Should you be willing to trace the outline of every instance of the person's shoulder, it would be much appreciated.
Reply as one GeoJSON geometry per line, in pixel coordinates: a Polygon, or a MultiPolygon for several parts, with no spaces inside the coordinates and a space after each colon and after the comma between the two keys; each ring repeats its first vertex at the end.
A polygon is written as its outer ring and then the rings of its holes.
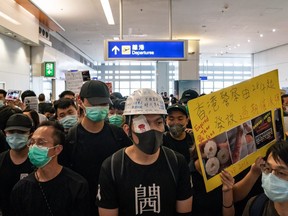
{"type": "Polygon", "coordinates": [[[45,121],[49,120],[47,118],[44,114],[40,113],[38,113],[40,123],[44,121],[45,121]]]}
{"type": "Polygon", "coordinates": [[[84,184],[82,183],[86,184],[87,182],[85,178],[76,172],[71,169],[67,167],[63,167],[63,170],[62,171],[64,176],[70,180],[81,184],[81,183],[84,184]]]}
{"type": "Polygon", "coordinates": [[[122,128],[112,124],[110,124],[106,122],[104,123],[105,127],[110,128],[112,131],[113,132],[117,133],[118,136],[120,134],[123,135],[123,133],[125,133],[123,129],[122,128]]]}
{"type": "Polygon", "coordinates": [[[184,161],[182,160],[186,161],[184,156],[180,153],[166,146],[162,146],[162,150],[164,154],[165,153],[166,155],[170,154],[168,155],[172,155],[167,157],[171,157],[173,154],[174,159],[176,159],[178,161],[184,161]]]}
{"type": "Polygon", "coordinates": [[[165,133],[164,131],[163,138],[163,145],[166,146],[170,147],[171,145],[171,141],[173,144],[173,140],[174,140],[169,132],[170,131],[166,131],[165,133]]]}
{"type": "Polygon", "coordinates": [[[106,127],[110,128],[110,132],[111,130],[112,135],[117,141],[121,146],[122,147],[127,147],[132,145],[132,141],[129,138],[125,132],[122,127],[119,127],[115,125],[111,124],[105,122],[106,127]]]}
{"type": "MultiPolygon", "coordinates": [[[[11,150],[7,149],[9,150],[6,150],[2,152],[0,152],[0,161],[2,160],[4,160],[4,159],[8,154],[9,156],[9,151],[11,150]]],[[[0,162],[0,166],[1,166],[1,162],[0,162]]]]}
{"type": "Polygon", "coordinates": [[[35,174],[35,172],[33,172],[31,173],[27,176],[18,181],[14,186],[13,190],[16,189],[18,189],[24,187],[30,187],[28,186],[36,183],[35,174]]]}
{"type": "Polygon", "coordinates": [[[254,202],[257,196],[253,196],[255,197],[252,197],[248,200],[244,209],[243,212],[242,216],[249,216],[250,214],[250,210],[251,206],[254,202]]]}
{"type": "Polygon", "coordinates": [[[124,147],[120,149],[115,152],[104,160],[102,164],[103,167],[107,168],[111,167],[111,163],[113,162],[115,164],[121,163],[120,159],[121,161],[122,159],[122,153],[126,154],[125,153],[125,148],[127,147],[124,147]]]}

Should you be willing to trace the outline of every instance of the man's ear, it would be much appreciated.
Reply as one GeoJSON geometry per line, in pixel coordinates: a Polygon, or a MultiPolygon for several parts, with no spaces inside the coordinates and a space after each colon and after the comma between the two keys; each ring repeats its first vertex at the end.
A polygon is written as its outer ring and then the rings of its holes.
{"type": "Polygon", "coordinates": [[[58,155],[62,152],[63,148],[63,145],[59,144],[56,148],[55,146],[56,155],[58,155]]]}
{"type": "Polygon", "coordinates": [[[83,109],[84,107],[83,106],[83,102],[78,94],[76,101],[77,101],[77,105],[83,109]]]}
{"type": "Polygon", "coordinates": [[[129,135],[129,131],[130,131],[129,125],[125,123],[122,127],[127,136],[129,135]]]}
{"type": "Polygon", "coordinates": [[[187,117],[185,125],[186,128],[187,124],[188,126],[189,120],[191,118],[187,117]]]}
{"type": "Polygon", "coordinates": [[[81,102],[81,105],[83,103],[80,97],[80,95],[77,95],[76,99],[78,106],[81,102]]]}
{"type": "Polygon", "coordinates": [[[164,121],[167,126],[168,115],[167,114],[164,118],[164,121]]]}

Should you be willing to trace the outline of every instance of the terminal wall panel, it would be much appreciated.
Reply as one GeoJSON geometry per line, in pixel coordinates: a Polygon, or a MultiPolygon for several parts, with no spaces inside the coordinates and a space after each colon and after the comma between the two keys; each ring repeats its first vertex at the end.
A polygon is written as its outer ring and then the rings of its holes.
{"type": "Polygon", "coordinates": [[[1,52],[0,59],[1,64],[0,71],[0,81],[6,83],[6,89],[14,89],[25,90],[29,89],[29,85],[30,59],[30,50],[29,46],[23,44],[17,41],[5,36],[0,34],[0,48],[1,52]]]}

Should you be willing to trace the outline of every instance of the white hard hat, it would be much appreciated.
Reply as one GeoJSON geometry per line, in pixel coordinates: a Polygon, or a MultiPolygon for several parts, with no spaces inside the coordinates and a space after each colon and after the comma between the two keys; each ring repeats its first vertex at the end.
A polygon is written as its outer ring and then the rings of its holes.
{"type": "Polygon", "coordinates": [[[167,111],[165,107],[165,104],[162,97],[151,89],[143,88],[144,89],[139,89],[133,92],[127,99],[125,104],[125,108],[123,114],[124,115],[139,115],[144,114],[142,115],[149,114],[160,114],[167,115],[167,111]]]}

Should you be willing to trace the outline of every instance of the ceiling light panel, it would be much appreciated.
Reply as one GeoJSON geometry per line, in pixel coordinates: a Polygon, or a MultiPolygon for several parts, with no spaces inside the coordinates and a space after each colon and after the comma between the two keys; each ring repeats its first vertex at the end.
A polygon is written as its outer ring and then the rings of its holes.
{"type": "Polygon", "coordinates": [[[109,1],[110,0],[101,0],[102,7],[104,11],[107,21],[109,25],[115,25],[115,24],[111,8],[109,1]]]}

